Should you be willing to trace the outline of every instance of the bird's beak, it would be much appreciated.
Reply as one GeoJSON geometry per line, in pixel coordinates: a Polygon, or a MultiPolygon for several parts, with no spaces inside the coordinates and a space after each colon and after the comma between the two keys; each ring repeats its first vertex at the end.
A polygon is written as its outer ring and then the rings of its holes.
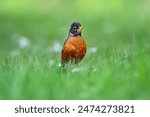
{"type": "Polygon", "coordinates": [[[80,26],[78,30],[78,32],[81,32],[84,27],[80,26]]]}

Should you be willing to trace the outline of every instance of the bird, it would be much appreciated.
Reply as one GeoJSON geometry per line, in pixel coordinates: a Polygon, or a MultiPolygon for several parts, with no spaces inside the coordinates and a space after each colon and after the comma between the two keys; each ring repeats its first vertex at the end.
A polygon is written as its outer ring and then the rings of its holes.
{"type": "Polygon", "coordinates": [[[84,57],[86,53],[87,49],[86,43],[85,42],[81,34],[82,32],[83,26],[80,26],[82,25],[78,22],[73,22],[71,25],[68,35],[68,36],[64,43],[61,53],[61,66],[64,67],[69,63],[73,63],[75,64],[80,62],[84,57]]]}

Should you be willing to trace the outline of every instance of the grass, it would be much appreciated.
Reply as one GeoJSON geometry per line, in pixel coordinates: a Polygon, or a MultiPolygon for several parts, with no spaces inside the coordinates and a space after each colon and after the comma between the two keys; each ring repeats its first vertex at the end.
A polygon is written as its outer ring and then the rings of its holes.
{"type": "Polygon", "coordinates": [[[77,0],[71,1],[64,0],[63,2],[58,0],[49,2],[48,0],[36,0],[37,4],[35,5],[33,0],[27,1],[29,0],[15,1],[8,0],[0,2],[0,57],[0,99],[78,99],[150,99],[150,72],[149,74],[150,66],[149,62],[150,58],[150,35],[149,26],[150,22],[148,0],[141,1],[139,0],[129,0],[125,2],[120,0],[103,2],[98,0],[92,1],[81,1],[77,0]],[[79,21],[85,28],[83,31],[83,36],[87,44],[88,51],[85,57],[81,63],[77,65],[69,64],[68,68],[64,70],[59,67],[60,59],[60,49],[67,36],[70,24],[74,21],[79,21]],[[91,50],[95,47],[95,51],[91,50]]]}

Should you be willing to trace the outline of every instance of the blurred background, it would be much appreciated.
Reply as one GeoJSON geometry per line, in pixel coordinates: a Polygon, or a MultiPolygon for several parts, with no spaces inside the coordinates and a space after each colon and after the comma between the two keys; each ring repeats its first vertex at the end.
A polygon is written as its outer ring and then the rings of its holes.
{"type": "MultiPolygon", "coordinates": [[[[150,57],[150,28],[149,30],[150,22],[150,0],[91,0],[93,1],[88,0],[1,0],[0,3],[0,68],[1,77],[0,84],[2,86],[0,99],[145,99],[150,99],[150,95],[147,93],[150,91],[149,84],[145,85],[145,81],[149,80],[148,78],[149,74],[148,70],[150,67],[148,61],[150,57]],[[55,92],[47,95],[46,90],[49,89],[49,85],[45,80],[39,92],[32,94],[32,90],[30,90],[33,85],[37,86],[34,90],[38,92],[38,84],[42,83],[40,78],[36,82],[26,79],[25,81],[18,81],[18,77],[30,78],[31,77],[44,77],[44,69],[47,74],[53,74],[53,77],[58,77],[57,73],[60,73],[56,70],[47,70],[43,67],[42,71],[37,75],[32,70],[34,69],[28,69],[29,60],[31,56],[33,60],[37,58],[39,63],[35,64],[43,65],[45,60],[51,66],[53,62],[60,63],[60,52],[64,42],[67,37],[70,26],[73,21],[79,21],[84,27],[83,33],[82,34],[87,44],[88,49],[88,53],[82,65],[89,63],[98,65],[94,69],[98,71],[95,75],[89,75],[89,71],[86,75],[81,74],[73,75],[73,77],[77,77],[84,78],[84,77],[97,78],[101,77],[108,80],[101,82],[101,86],[100,88],[95,80],[88,82],[91,85],[83,86],[81,85],[85,80],[77,81],[75,85],[69,77],[74,73],[64,74],[60,77],[68,77],[68,80],[60,81],[58,84],[50,83],[54,89],[50,91],[55,92]],[[145,78],[141,85],[140,79],[134,86],[130,80],[120,92],[119,89],[110,87],[109,86],[118,80],[113,81],[109,79],[111,77],[119,77],[132,78],[143,77],[145,78]],[[121,72],[122,66],[116,67],[114,65],[117,59],[108,57],[115,53],[119,53],[115,56],[119,56],[119,62],[124,56],[129,63],[124,63],[127,68],[121,72]],[[104,95],[102,96],[92,88],[87,89],[94,84],[104,95]],[[59,90],[56,89],[59,84],[66,95],[62,94],[59,90]],[[112,64],[115,72],[112,73],[110,64],[106,59],[109,59],[112,64]],[[131,91],[128,92],[125,87],[131,86],[132,84],[131,91]],[[24,93],[24,89],[28,83],[30,84],[28,89],[24,93]],[[73,83],[65,86],[61,85],[65,82],[73,83]],[[76,84],[82,88],[80,89],[74,89],[76,84]],[[105,67],[101,66],[103,62],[106,63],[105,67]],[[88,92],[83,93],[86,89],[90,92],[88,96],[88,92]],[[134,94],[132,89],[138,89],[134,94]],[[114,91],[115,96],[111,93],[108,93],[114,91]],[[121,94],[126,91],[127,95],[121,94]],[[102,63],[102,58],[106,58],[102,63]],[[11,77],[17,79],[13,81],[11,77]],[[73,89],[70,89],[71,85],[74,87],[73,89]],[[54,96],[59,94],[59,98],[54,96]],[[25,69],[29,72],[24,73],[25,69]],[[24,84],[23,86],[19,85],[20,83],[24,84]],[[80,96],[75,93],[80,93],[81,92],[80,96]],[[24,98],[20,96],[24,94],[24,98]],[[144,91],[145,89],[145,93],[140,93],[144,91]],[[74,94],[70,93],[71,90],[74,94]],[[119,97],[116,96],[120,93],[119,97]],[[23,59],[27,57],[27,60],[23,59]],[[49,59],[55,59],[52,61],[49,59]],[[135,67],[129,67],[133,65],[135,67]],[[104,91],[108,89],[108,92],[104,91]],[[13,90],[15,94],[12,94],[13,90]],[[41,98],[37,97],[41,95],[41,98]]],[[[125,82],[123,81],[117,83],[119,87],[125,82]]],[[[38,71],[38,67],[34,68],[38,71]]]]}
{"type": "Polygon", "coordinates": [[[104,1],[100,0],[95,0],[91,1],[85,0],[71,0],[73,1],[65,0],[62,1],[58,0],[6,0],[4,1],[0,1],[0,51],[1,55],[6,55],[15,50],[17,51],[20,41],[25,41],[25,48],[27,43],[30,47],[30,51],[33,51],[37,54],[35,51],[41,51],[52,46],[55,42],[62,45],[68,34],[68,31],[72,22],[77,21],[81,23],[85,27],[83,32],[83,36],[87,43],[88,47],[92,46],[96,46],[100,48],[108,47],[113,46],[121,47],[127,45],[136,39],[136,42],[148,44],[150,35],[149,24],[150,26],[150,15],[149,0],[114,0],[108,0],[104,1]]]}

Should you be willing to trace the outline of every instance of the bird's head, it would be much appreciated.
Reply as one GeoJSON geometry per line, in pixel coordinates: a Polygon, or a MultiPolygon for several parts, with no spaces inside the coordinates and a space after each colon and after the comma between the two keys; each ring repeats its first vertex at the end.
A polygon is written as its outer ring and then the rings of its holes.
{"type": "Polygon", "coordinates": [[[76,22],[74,22],[73,24],[72,22],[69,32],[69,36],[76,36],[81,35],[81,33],[83,28],[80,23],[76,22]]]}

